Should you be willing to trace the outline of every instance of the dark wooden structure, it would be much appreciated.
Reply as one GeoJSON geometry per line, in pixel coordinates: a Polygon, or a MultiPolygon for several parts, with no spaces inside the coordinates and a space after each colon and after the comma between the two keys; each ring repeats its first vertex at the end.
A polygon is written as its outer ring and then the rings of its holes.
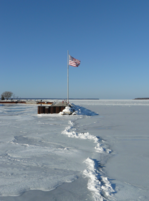
{"type": "Polygon", "coordinates": [[[49,114],[58,113],[62,111],[65,107],[66,106],[38,106],[38,114],[49,114]]]}
{"type": "Polygon", "coordinates": [[[50,105],[54,103],[52,102],[45,102],[39,101],[41,102],[37,102],[37,104],[50,104],[50,105]]]}

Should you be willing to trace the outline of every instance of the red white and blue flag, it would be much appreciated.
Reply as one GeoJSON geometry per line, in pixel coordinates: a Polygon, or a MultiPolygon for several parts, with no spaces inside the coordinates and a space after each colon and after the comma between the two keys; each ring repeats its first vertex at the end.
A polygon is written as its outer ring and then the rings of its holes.
{"type": "Polygon", "coordinates": [[[73,57],[69,55],[69,65],[73,66],[74,67],[78,67],[79,66],[81,61],[76,59],[73,57]]]}

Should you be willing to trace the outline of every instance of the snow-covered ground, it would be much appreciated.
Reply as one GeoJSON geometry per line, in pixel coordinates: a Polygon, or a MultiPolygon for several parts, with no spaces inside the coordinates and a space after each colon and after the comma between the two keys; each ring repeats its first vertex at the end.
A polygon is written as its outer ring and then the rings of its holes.
{"type": "Polygon", "coordinates": [[[72,100],[77,111],[77,115],[70,115],[49,114],[37,115],[37,105],[0,105],[0,201],[7,201],[42,200],[75,201],[79,200],[82,201],[86,200],[91,201],[109,200],[124,201],[128,200],[139,201],[145,201],[149,200],[149,113],[149,100],[144,100],[72,100]]]}

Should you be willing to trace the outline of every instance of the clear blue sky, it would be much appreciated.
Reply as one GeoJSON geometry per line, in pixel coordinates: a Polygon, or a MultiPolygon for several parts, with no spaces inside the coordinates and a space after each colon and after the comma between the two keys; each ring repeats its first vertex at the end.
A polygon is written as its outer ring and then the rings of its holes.
{"type": "Polygon", "coordinates": [[[16,96],[24,98],[63,98],[67,97],[67,50],[69,50],[70,55],[82,61],[78,68],[69,66],[70,90],[70,98],[90,98],[113,99],[120,99],[140,97],[149,97],[149,0],[0,0],[0,94],[5,91],[12,91],[16,96]]]}

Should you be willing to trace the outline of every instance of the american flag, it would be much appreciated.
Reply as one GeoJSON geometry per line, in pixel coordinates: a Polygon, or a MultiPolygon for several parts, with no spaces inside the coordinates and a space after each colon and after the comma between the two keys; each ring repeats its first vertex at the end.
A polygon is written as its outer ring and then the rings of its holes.
{"type": "Polygon", "coordinates": [[[80,61],[76,59],[69,55],[69,65],[73,66],[74,67],[78,67],[80,65],[80,61]]]}

